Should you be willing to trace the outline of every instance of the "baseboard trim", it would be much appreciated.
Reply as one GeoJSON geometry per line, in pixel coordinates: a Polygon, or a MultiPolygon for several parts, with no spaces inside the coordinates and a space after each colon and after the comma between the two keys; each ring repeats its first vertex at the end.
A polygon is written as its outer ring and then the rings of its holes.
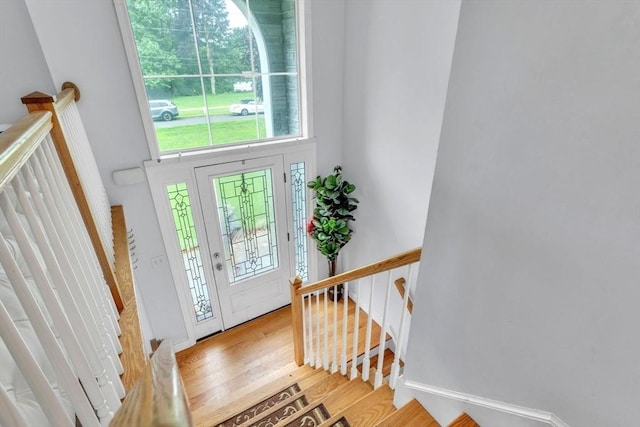
{"type": "Polygon", "coordinates": [[[409,380],[404,380],[404,386],[409,389],[420,392],[463,402],[501,412],[549,424],[554,427],[571,427],[552,413],[499,401],[456,391],[446,389],[441,387],[429,385],[409,380]]]}

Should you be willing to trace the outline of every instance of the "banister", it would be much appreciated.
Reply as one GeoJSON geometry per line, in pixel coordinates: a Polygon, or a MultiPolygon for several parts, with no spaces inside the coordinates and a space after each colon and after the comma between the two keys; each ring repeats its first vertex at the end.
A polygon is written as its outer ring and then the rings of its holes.
{"type": "Polygon", "coordinates": [[[17,173],[40,143],[51,130],[51,114],[46,112],[39,112],[30,114],[24,117],[13,126],[0,134],[0,189],[4,187],[14,176],[17,173]]]}
{"type": "Polygon", "coordinates": [[[190,409],[178,368],[172,344],[170,339],[165,339],[161,344],[148,363],[142,376],[127,396],[122,405],[110,423],[110,427],[149,426],[166,426],[185,427],[193,425],[190,409]]]}
{"type": "Polygon", "coordinates": [[[302,295],[296,293],[302,285],[302,280],[297,276],[292,283],[291,281],[292,317],[293,343],[294,343],[294,360],[298,366],[302,366],[304,362],[304,350],[303,311],[302,305],[303,303],[302,295]]]}
{"type": "Polygon", "coordinates": [[[417,248],[384,259],[343,273],[321,280],[306,286],[302,286],[295,290],[296,295],[300,295],[313,292],[341,284],[345,282],[351,281],[375,274],[408,265],[420,261],[422,248],[417,248]]]}
{"type": "Polygon", "coordinates": [[[53,125],[51,132],[53,141],[59,158],[62,163],[68,181],[71,187],[82,217],[96,252],[103,275],[109,287],[118,312],[122,312],[124,305],[116,277],[111,264],[105,251],[101,237],[95,219],[92,214],[87,195],[82,185],[79,173],[74,163],[65,133],[60,122],[60,117],[70,103],[80,99],[80,91],[73,82],[65,82],[60,93],[54,96],[40,92],[33,92],[20,99],[29,112],[44,111],[50,112],[53,125]]]}

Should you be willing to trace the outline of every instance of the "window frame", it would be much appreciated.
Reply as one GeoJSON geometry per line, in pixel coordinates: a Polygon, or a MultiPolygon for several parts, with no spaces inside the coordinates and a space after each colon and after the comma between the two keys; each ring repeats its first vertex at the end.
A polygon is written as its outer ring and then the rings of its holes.
{"type": "Polygon", "coordinates": [[[190,148],[181,151],[161,152],[158,141],[153,120],[148,106],[150,101],[147,96],[133,32],[125,0],[113,0],[114,5],[133,84],[142,123],[152,161],[182,156],[186,153],[198,156],[201,152],[204,156],[212,152],[234,149],[240,150],[261,145],[270,145],[276,143],[288,143],[294,141],[307,141],[313,136],[313,129],[311,107],[312,82],[311,77],[311,52],[310,0],[294,0],[296,4],[296,33],[298,72],[298,103],[300,126],[300,134],[295,136],[274,137],[228,144],[190,148]]]}

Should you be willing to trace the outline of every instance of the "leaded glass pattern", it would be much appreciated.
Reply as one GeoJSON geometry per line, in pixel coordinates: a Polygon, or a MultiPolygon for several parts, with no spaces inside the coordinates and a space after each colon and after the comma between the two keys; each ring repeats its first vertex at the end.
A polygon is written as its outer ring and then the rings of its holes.
{"type": "Polygon", "coordinates": [[[193,218],[187,183],[178,183],[167,186],[168,195],[170,202],[178,239],[184,264],[186,276],[193,304],[196,321],[200,322],[213,317],[212,305],[207,284],[193,218]]]}
{"type": "Polygon", "coordinates": [[[228,275],[229,283],[233,284],[243,280],[274,269],[278,267],[278,258],[272,176],[271,168],[262,170],[215,178],[214,183],[228,275]]]}
{"type": "Polygon", "coordinates": [[[308,281],[308,243],[307,236],[306,191],[305,162],[291,163],[290,168],[292,201],[293,235],[294,255],[296,275],[304,281],[308,281]]]}

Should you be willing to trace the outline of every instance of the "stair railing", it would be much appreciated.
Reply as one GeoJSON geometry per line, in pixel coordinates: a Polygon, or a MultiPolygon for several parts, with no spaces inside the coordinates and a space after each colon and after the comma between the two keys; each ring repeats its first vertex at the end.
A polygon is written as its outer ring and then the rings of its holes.
{"type": "Polygon", "coordinates": [[[400,374],[400,357],[405,344],[403,338],[409,329],[410,315],[408,308],[411,285],[415,282],[421,249],[417,248],[305,286],[299,276],[291,282],[292,317],[295,362],[300,366],[307,363],[311,366],[341,373],[346,376],[350,365],[349,377],[353,379],[358,376],[359,360],[362,356],[362,379],[368,381],[371,372],[374,376],[374,384],[376,388],[382,385],[384,377],[383,366],[388,334],[392,334],[394,353],[389,382],[393,389],[400,374]],[[370,364],[371,352],[377,346],[377,366],[371,370],[370,364]],[[394,284],[408,285],[403,295],[391,291],[394,284]],[[335,289],[343,284],[343,300],[339,301],[335,289]],[[334,288],[334,300],[328,296],[329,288],[334,288]],[[374,317],[378,317],[379,325],[373,321],[374,317]],[[383,312],[375,313],[381,306],[383,312]],[[379,326],[379,336],[375,335],[379,326]],[[394,332],[392,325],[398,327],[394,332]],[[384,286],[384,290],[375,290],[384,286]],[[350,334],[353,338],[348,343],[350,334]],[[350,325],[349,318],[354,319],[350,325]]]}

